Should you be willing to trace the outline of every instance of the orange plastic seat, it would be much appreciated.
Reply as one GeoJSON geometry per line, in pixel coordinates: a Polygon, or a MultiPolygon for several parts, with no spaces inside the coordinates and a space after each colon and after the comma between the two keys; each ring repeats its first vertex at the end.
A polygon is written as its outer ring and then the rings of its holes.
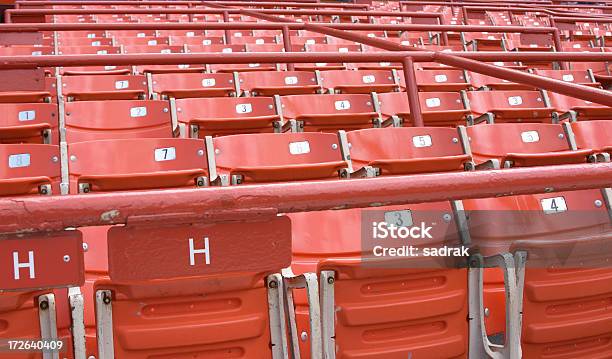
{"type": "Polygon", "coordinates": [[[236,96],[236,86],[233,75],[228,73],[217,73],[213,74],[195,73],[177,73],[173,74],[153,74],[150,79],[153,94],[162,98],[180,98],[203,97],[236,96]]]}
{"type": "Polygon", "coordinates": [[[392,175],[455,171],[466,169],[471,160],[470,156],[463,151],[459,135],[456,129],[436,127],[407,127],[403,128],[389,127],[378,129],[367,129],[346,132],[346,137],[350,147],[351,158],[353,166],[353,170],[357,171],[366,166],[376,169],[379,175],[392,175]]]}
{"type": "Polygon", "coordinates": [[[372,97],[365,94],[330,94],[328,95],[297,95],[285,96],[281,98],[283,114],[284,118],[296,121],[296,126],[300,129],[306,131],[335,131],[339,129],[355,129],[372,127],[380,123],[379,115],[374,107],[372,97]]]}
{"type": "Polygon", "coordinates": [[[38,193],[46,195],[55,194],[59,194],[60,170],[60,160],[59,147],[56,145],[40,144],[0,144],[1,157],[3,158],[0,176],[0,196],[33,194],[38,193]]]}
{"type": "Polygon", "coordinates": [[[58,110],[57,105],[46,103],[28,103],[6,104],[0,103],[0,143],[19,143],[23,142],[32,143],[36,143],[59,144],[58,117],[58,110]]]}
{"type": "Polygon", "coordinates": [[[331,70],[329,71],[320,71],[320,77],[321,83],[324,89],[331,93],[347,93],[368,94],[372,92],[390,92],[400,90],[396,82],[395,77],[392,71],[384,70],[331,70]]]}
{"type": "Polygon", "coordinates": [[[482,121],[493,122],[531,122],[552,123],[552,113],[554,110],[548,102],[546,97],[540,92],[536,91],[468,91],[467,98],[471,111],[474,117],[471,121],[477,123],[482,121]]]}
{"type": "Polygon", "coordinates": [[[173,137],[173,131],[169,104],[164,101],[137,101],[123,100],[121,101],[91,101],[71,102],[65,103],[65,113],[66,141],[69,143],[108,139],[135,138],[168,138],[173,137]]]}
{"type": "MultiPolygon", "coordinates": [[[[466,71],[453,69],[441,69],[437,70],[419,70],[415,71],[419,91],[446,92],[453,92],[467,89],[470,86],[466,79],[465,72],[466,71]]],[[[401,86],[405,89],[406,86],[405,79],[402,72],[398,71],[401,86]]]]}
{"type": "Polygon", "coordinates": [[[552,107],[556,110],[555,119],[558,120],[584,121],[591,120],[609,120],[612,115],[612,108],[607,106],[576,98],[567,96],[552,92],[547,93],[552,107]]]}
{"type": "MultiPolygon", "coordinates": [[[[592,246],[591,241],[609,240],[610,222],[611,216],[603,205],[607,191],[594,189],[578,191],[484,199],[465,200],[464,204],[471,220],[470,231],[473,242],[489,255],[507,252],[527,251],[526,264],[522,265],[525,277],[518,276],[522,289],[511,295],[504,287],[503,281],[489,281],[487,288],[490,294],[501,291],[505,296],[518,295],[521,300],[520,313],[506,312],[507,319],[514,320],[520,315],[522,319],[522,334],[519,330],[522,355],[527,358],[563,358],[570,357],[593,358],[608,357],[612,352],[612,345],[604,339],[612,334],[610,323],[610,308],[600,303],[610,296],[612,271],[608,265],[599,265],[601,245],[592,246]]],[[[500,314],[491,312],[491,316],[500,314]]]]}
{"type": "MultiPolygon", "coordinates": [[[[338,357],[381,357],[402,358],[410,356],[428,358],[457,358],[466,356],[468,349],[467,292],[467,273],[465,269],[453,269],[433,268],[418,264],[410,265],[410,258],[403,258],[403,264],[380,264],[373,267],[363,263],[364,254],[361,239],[362,215],[372,212],[367,218],[384,221],[384,213],[410,212],[414,223],[427,222],[442,213],[452,213],[449,203],[435,203],[382,207],[376,211],[359,209],[291,214],[293,239],[293,259],[291,267],[294,274],[312,273],[319,279],[318,288],[321,298],[321,314],[323,329],[323,352],[338,357]],[[333,282],[333,294],[328,291],[333,282]],[[323,238],[334,238],[334,240],[320,240],[323,238]]],[[[309,309],[305,294],[294,291],[296,337],[312,334],[308,327],[309,309]]],[[[431,238],[426,246],[436,247],[443,231],[447,234],[448,244],[460,241],[452,235],[454,224],[453,220],[431,238]]],[[[303,356],[308,357],[309,342],[294,340],[303,356]]]]}
{"type": "MultiPolygon", "coordinates": [[[[530,85],[516,83],[506,80],[501,79],[491,76],[481,74],[474,72],[467,72],[468,77],[470,85],[475,89],[484,89],[504,91],[511,90],[534,90],[534,87],[530,85]]],[[[504,67],[506,67],[504,63],[504,67]]]]}
{"type": "Polygon", "coordinates": [[[24,103],[47,102],[57,102],[57,78],[46,76],[44,79],[44,90],[26,91],[12,91],[0,92],[0,103],[24,103]]]}
{"type": "Polygon", "coordinates": [[[182,132],[192,138],[203,138],[208,135],[214,136],[231,134],[261,132],[279,132],[282,126],[281,117],[276,107],[276,101],[270,97],[243,97],[241,98],[214,98],[180,99],[171,101],[173,117],[176,114],[176,121],[186,127],[182,132]]]}
{"type": "Polygon", "coordinates": [[[99,55],[114,54],[121,54],[121,47],[117,46],[64,46],[58,50],[58,55],[80,55],[95,54],[99,55]]]}
{"type": "Polygon", "coordinates": [[[172,53],[184,53],[185,51],[184,46],[172,46],[164,44],[160,44],[158,45],[123,45],[123,52],[126,54],[146,54],[159,53],[163,54],[172,53]]]}
{"type": "Polygon", "coordinates": [[[153,138],[133,139],[100,140],[72,143],[68,145],[69,161],[70,193],[82,193],[124,190],[135,190],[153,188],[182,187],[193,187],[206,185],[206,155],[203,142],[194,139],[162,138],[153,138]]]}
{"type": "MultiPolygon", "coordinates": [[[[454,126],[465,124],[467,116],[470,112],[464,103],[460,93],[452,92],[419,92],[419,99],[425,125],[430,126],[454,126]]],[[[402,92],[400,93],[389,93],[377,94],[383,118],[387,119],[397,117],[396,125],[411,126],[412,121],[408,99],[406,93],[402,92]]]]}
{"type": "Polygon", "coordinates": [[[316,73],[308,71],[264,71],[262,72],[243,72],[239,73],[239,83],[240,89],[250,96],[261,96],[311,94],[321,92],[322,88],[318,82],[316,73]]]}
{"type": "Polygon", "coordinates": [[[215,137],[212,142],[214,149],[214,162],[218,176],[226,176],[232,184],[314,180],[339,178],[339,171],[346,169],[348,165],[342,158],[338,138],[335,134],[321,133],[285,133],[281,134],[251,134],[215,137]],[[243,156],[246,152],[250,156],[243,156]]]}
{"type": "Polygon", "coordinates": [[[146,99],[147,95],[147,81],[145,76],[139,75],[80,75],[76,76],[66,76],[62,77],[62,93],[68,101],[116,100],[123,99],[146,99]]]}
{"type": "Polygon", "coordinates": [[[567,82],[579,84],[587,86],[599,87],[601,84],[597,83],[594,78],[593,74],[587,70],[548,70],[534,69],[533,72],[534,74],[549,78],[555,79],[567,82]]]}
{"type": "Polygon", "coordinates": [[[575,122],[571,123],[571,128],[576,146],[577,149],[591,149],[597,153],[606,153],[610,156],[612,156],[612,138],[609,133],[612,133],[612,121],[608,120],[599,120],[597,121],[589,121],[575,122]]]}
{"type": "Polygon", "coordinates": [[[561,125],[553,124],[483,124],[467,127],[467,134],[471,139],[470,143],[472,155],[477,165],[490,160],[497,160],[499,166],[510,167],[517,167],[553,165],[576,163],[586,163],[588,157],[593,153],[592,149],[571,150],[566,134],[561,125]]]}

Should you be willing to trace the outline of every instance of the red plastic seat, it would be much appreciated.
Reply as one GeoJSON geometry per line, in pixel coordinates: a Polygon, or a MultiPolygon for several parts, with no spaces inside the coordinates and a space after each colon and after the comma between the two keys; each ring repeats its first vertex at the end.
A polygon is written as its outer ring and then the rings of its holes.
{"type": "Polygon", "coordinates": [[[163,98],[215,97],[222,96],[236,96],[236,86],[233,75],[228,73],[217,73],[213,74],[197,73],[177,73],[173,74],[153,74],[150,79],[152,82],[152,90],[154,95],[163,98]]]}
{"type": "MultiPolygon", "coordinates": [[[[415,71],[418,87],[420,91],[445,92],[453,92],[467,89],[470,86],[466,79],[465,72],[466,71],[454,69],[441,69],[437,70],[419,70],[415,71]]],[[[405,89],[406,85],[404,76],[402,71],[398,71],[401,86],[405,89]]]]}
{"type": "Polygon", "coordinates": [[[602,84],[597,83],[592,73],[587,70],[548,70],[534,69],[533,73],[537,75],[562,81],[579,84],[587,86],[598,87],[602,84]]]}
{"type": "Polygon", "coordinates": [[[505,122],[537,122],[548,123],[552,122],[552,113],[555,109],[547,102],[547,98],[537,91],[468,91],[467,97],[472,114],[478,117],[474,121],[479,122],[483,115],[487,117],[486,121],[505,122]]]}
{"type": "Polygon", "coordinates": [[[116,54],[121,54],[121,47],[117,46],[64,46],[58,50],[58,55],[80,55],[95,54],[99,55],[116,54]]]}
{"type": "Polygon", "coordinates": [[[463,36],[466,47],[469,47],[473,49],[473,51],[503,51],[503,34],[497,33],[486,33],[468,32],[464,32],[463,36]]]}
{"type": "Polygon", "coordinates": [[[76,76],[66,76],[62,77],[62,95],[69,101],[113,100],[126,99],[147,99],[147,81],[145,76],[139,75],[78,75],[76,76]]]}
{"type": "Polygon", "coordinates": [[[373,92],[390,92],[400,90],[396,81],[393,72],[388,70],[332,70],[330,71],[320,71],[320,77],[321,83],[324,89],[331,93],[356,93],[367,94],[373,92]]]}
{"type": "Polygon", "coordinates": [[[362,94],[333,94],[329,95],[297,95],[285,96],[281,98],[283,115],[285,119],[295,120],[297,127],[306,131],[335,131],[339,129],[356,129],[372,127],[380,122],[379,114],[377,113],[370,95],[362,94]]]}
{"type": "Polygon", "coordinates": [[[24,103],[47,102],[57,102],[57,78],[46,76],[44,79],[44,89],[40,91],[14,91],[0,92],[0,103],[24,103]]]}
{"type": "Polygon", "coordinates": [[[62,40],[60,39],[56,42],[59,47],[70,46],[113,46],[113,38],[105,38],[101,37],[99,38],[77,37],[69,37],[62,40]]]}
{"type": "Polygon", "coordinates": [[[477,164],[490,160],[498,160],[500,166],[509,167],[517,167],[553,165],[576,163],[586,163],[588,157],[593,153],[592,149],[571,150],[567,137],[561,125],[551,124],[525,123],[525,124],[514,123],[512,124],[483,124],[467,127],[467,134],[471,139],[470,144],[473,157],[477,164]]]}
{"type": "Polygon", "coordinates": [[[584,121],[571,123],[571,129],[573,133],[577,149],[591,149],[598,153],[607,153],[612,156],[612,136],[609,135],[612,133],[612,121],[608,120],[599,120],[595,121],[584,121]]]}
{"type": "Polygon", "coordinates": [[[176,114],[177,122],[186,127],[182,132],[193,138],[202,138],[209,135],[213,136],[243,133],[266,132],[277,132],[281,130],[281,117],[276,108],[275,100],[270,97],[245,97],[241,98],[213,98],[179,99],[170,103],[174,107],[172,112],[176,114]]]}
{"type": "Polygon", "coordinates": [[[312,94],[322,92],[322,87],[318,83],[316,73],[307,71],[265,71],[263,72],[243,72],[239,73],[239,85],[241,90],[248,95],[253,96],[293,95],[300,94],[312,94]]]}
{"type": "Polygon", "coordinates": [[[107,139],[136,138],[171,138],[173,134],[169,104],[165,101],[95,101],[69,102],[65,104],[65,113],[66,141],[69,143],[107,139]]]}
{"type": "MultiPolygon", "coordinates": [[[[386,207],[375,210],[341,210],[291,214],[293,239],[293,259],[291,267],[294,274],[313,273],[319,278],[319,290],[321,297],[332,301],[329,306],[321,305],[321,315],[324,327],[329,323],[334,326],[322,331],[334,337],[323,337],[324,353],[335,353],[336,357],[390,357],[457,358],[466,356],[468,348],[467,305],[467,277],[465,269],[449,269],[433,268],[408,264],[409,258],[403,258],[403,264],[364,266],[360,227],[363,223],[363,215],[372,212],[366,217],[374,221],[384,221],[384,213],[410,212],[414,223],[428,222],[442,213],[452,213],[449,203],[433,203],[386,207]],[[329,283],[333,283],[333,294],[326,294],[329,283]],[[334,238],[334,240],[319,240],[322,238],[334,238]]],[[[309,311],[305,294],[294,291],[297,335],[304,333],[311,335],[308,325],[309,311]]],[[[447,234],[447,244],[458,242],[451,222],[438,228],[442,235],[447,234]]],[[[307,342],[298,341],[300,351],[306,357],[309,349],[307,342]]],[[[436,234],[426,245],[433,247],[439,245],[440,235],[436,234]]]]}
{"type": "Polygon", "coordinates": [[[494,77],[473,72],[469,72],[467,73],[470,85],[475,89],[484,89],[505,91],[508,90],[534,90],[534,87],[530,85],[516,83],[506,80],[494,77]]]}
{"type": "Polygon", "coordinates": [[[0,196],[13,196],[17,195],[42,194],[46,195],[55,194],[59,194],[60,170],[60,156],[58,145],[38,144],[0,144],[0,156],[3,160],[0,169],[0,196]]]}
{"type": "Polygon", "coordinates": [[[59,144],[58,117],[59,119],[57,105],[45,103],[18,103],[16,104],[0,104],[0,143],[18,143],[22,142],[35,143],[59,144]]]}
{"type": "Polygon", "coordinates": [[[349,166],[342,158],[337,135],[325,133],[284,133],[282,134],[249,134],[217,137],[213,139],[214,157],[217,175],[227,175],[233,184],[315,180],[339,178],[339,172],[349,166]]]}
{"type": "MultiPolygon", "coordinates": [[[[612,333],[610,323],[610,308],[602,304],[612,293],[611,281],[612,273],[608,265],[599,265],[602,253],[593,254],[593,248],[586,252],[582,246],[597,238],[609,240],[610,216],[603,204],[606,200],[602,191],[595,189],[577,191],[483,199],[465,200],[464,205],[470,216],[470,231],[473,242],[489,255],[507,252],[528,251],[524,279],[521,304],[522,324],[521,349],[524,358],[562,358],[566,357],[597,358],[609,356],[612,352],[612,344],[600,338],[608,338],[612,333]]],[[[501,291],[505,296],[503,280],[499,283],[488,282],[488,294],[501,291]]],[[[513,319],[519,313],[505,313],[513,319]]],[[[491,316],[497,316],[501,313],[489,311],[491,316]]]]}
{"type": "Polygon", "coordinates": [[[167,37],[148,36],[140,37],[121,37],[115,36],[116,42],[118,45],[129,46],[139,45],[142,46],[150,46],[169,45],[169,38],[167,37]]]}
{"type": "Polygon", "coordinates": [[[137,190],[153,188],[184,187],[194,187],[206,185],[207,170],[204,143],[195,139],[163,138],[145,138],[139,139],[129,138],[127,139],[101,140],[72,143],[68,145],[70,185],[70,193],[82,193],[124,190],[137,190]]]}
{"type": "Polygon", "coordinates": [[[612,108],[585,100],[567,96],[552,92],[548,92],[549,99],[552,107],[557,111],[557,115],[560,120],[569,119],[573,121],[600,120],[609,120],[612,113],[612,108]]]}
{"type": "MultiPolygon", "coordinates": [[[[452,92],[419,92],[419,99],[425,125],[430,126],[450,126],[454,127],[466,123],[466,117],[470,112],[465,106],[460,93],[452,92]]],[[[403,92],[399,93],[385,93],[377,95],[380,105],[381,112],[384,118],[388,119],[394,116],[399,118],[399,122],[403,121],[404,126],[411,126],[412,122],[407,94],[403,92]]]]}
{"type": "Polygon", "coordinates": [[[55,54],[54,48],[49,46],[13,46],[9,47],[0,47],[0,56],[34,56],[51,55],[55,54]]]}
{"type": "Polygon", "coordinates": [[[184,46],[172,46],[164,44],[158,45],[123,45],[123,52],[126,54],[142,54],[159,53],[163,54],[170,53],[184,53],[185,51],[184,46]]]}
{"type": "Polygon", "coordinates": [[[350,147],[351,158],[354,172],[366,166],[376,169],[379,175],[394,175],[439,172],[463,170],[471,160],[470,156],[463,151],[459,135],[456,129],[436,127],[415,127],[405,128],[390,127],[378,129],[366,129],[347,132],[346,136],[350,147]]]}

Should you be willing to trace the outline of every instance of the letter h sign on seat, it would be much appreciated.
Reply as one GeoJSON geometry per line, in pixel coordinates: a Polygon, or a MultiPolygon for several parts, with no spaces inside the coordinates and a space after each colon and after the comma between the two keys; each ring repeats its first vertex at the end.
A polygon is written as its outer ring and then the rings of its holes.
{"type": "Polygon", "coordinates": [[[205,260],[206,266],[210,264],[209,237],[204,237],[204,249],[195,249],[194,240],[193,238],[189,238],[189,255],[190,265],[194,267],[196,263],[195,258],[195,254],[205,254],[205,260]]]}

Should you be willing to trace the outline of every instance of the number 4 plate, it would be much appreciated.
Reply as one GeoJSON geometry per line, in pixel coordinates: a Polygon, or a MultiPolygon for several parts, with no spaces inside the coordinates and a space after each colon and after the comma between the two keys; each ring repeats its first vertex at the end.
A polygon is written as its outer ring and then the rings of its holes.
{"type": "Polygon", "coordinates": [[[32,234],[25,236],[14,236],[0,239],[0,291],[4,290],[11,291],[76,286],[81,286],[84,282],[83,245],[80,231],[64,231],[59,233],[43,234],[32,234]]]}
{"type": "Polygon", "coordinates": [[[121,282],[144,281],[158,279],[166,279],[236,272],[257,272],[261,273],[278,271],[291,263],[291,231],[290,220],[286,217],[275,217],[271,220],[243,222],[154,227],[146,226],[113,226],[108,233],[109,276],[112,280],[121,282]]]}

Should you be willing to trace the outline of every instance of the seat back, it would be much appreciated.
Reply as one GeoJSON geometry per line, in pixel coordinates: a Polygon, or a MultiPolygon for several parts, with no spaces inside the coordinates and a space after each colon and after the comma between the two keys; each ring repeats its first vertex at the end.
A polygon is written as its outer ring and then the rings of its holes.
{"type": "Polygon", "coordinates": [[[115,100],[122,99],[145,99],[147,95],[147,86],[146,77],[141,75],[108,75],[88,75],[66,76],[62,76],[62,95],[69,101],[115,100]]]}
{"type": "Polygon", "coordinates": [[[32,143],[48,143],[59,144],[58,119],[58,112],[57,105],[46,103],[28,103],[6,104],[0,103],[0,143],[19,143],[23,142],[32,143]]]}
{"type": "Polygon", "coordinates": [[[0,168],[0,196],[19,195],[25,195],[38,193],[46,195],[55,194],[59,194],[60,170],[60,155],[58,145],[36,144],[0,144],[0,158],[2,158],[2,165],[0,168]]]}
{"type": "Polygon", "coordinates": [[[105,191],[176,187],[193,187],[206,185],[206,154],[203,142],[195,139],[162,138],[146,138],[88,141],[69,144],[68,148],[69,162],[70,188],[71,193],[83,193],[105,191]]]}
{"type": "Polygon", "coordinates": [[[251,134],[215,137],[212,143],[214,147],[214,159],[218,175],[228,175],[234,184],[249,182],[273,182],[338,178],[338,171],[349,166],[342,159],[338,138],[335,134],[319,133],[286,133],[282,134],[251,134]]]}
{"type": "Polygon", "coordinates": [[[597,121],[583,121],[571,123],[571,128],[573,133],[576,146],[579,149],[592,149],[598,152],[605,152],[610,153],[612,150],[612,138],[610,135],[612,132],[612,121],[606,120],[599,120],[597,121]]]}
{"type": "MultiPolygon", "coordinates": [[[[463,70],[449,69],[441,69],[437,70],[419,70],[415,72],[417,83],[420,91],[457,91],[465,89],[469,86],[466,79],[465,73],[463,70]]],[[[405,79],[402,72],[398,72],[402,86],[405,88],[406,84],[405,79]]]]}
{"type": "MultiPolygon", "coordinates": [[[[524,155],[540,155],[541,164],[553,164],[562,153],[570,150],[566,134],[561,125],[553,124],[517,124],[484,124],[467,127],[467,134],[470,139],[471,151],[477,163],[492,159],[499,159],[503,165],[506,158],[524,155]]],[[[582,156],[582,162],[586,161],[587,154],[575,153],[578,157],[582,156]]]]}
{"type": "Polygon", "coordinates": [[[281,98],[284,118],[297,120],[305,131],[334,131],[338,129],[352,129],[372,127],[379,117],[373,103],[371,95],[362,94],[331,94],[329,95],[297,95],[285,96],[281,98]]]}
{"type": "MultiPolygon", "coordinates": [[[[320,279],[321,313],[324,351],[343,358],[358,355],[369,357],[384,355],[398,357],[409,357],[413,355],[425,357],[461,357],[467,355],[468,346],[467,307],[467,273],[465,269],[448,269],[414,263],[410,264],[411,258],[402,258],[403,262],[399,265],[388,257],[375,264],[364,264],[363,257],[372,258],[372,253],[367,251],[369,247],[364,248],[362,228],[371,228],[370,222],[384,222],[389,218],[408,216],[416,225],[422,222],[439,221],[439,215],[452,213],[450,203],[437,203],[382,207],[378,209],[359,209],[291,214],[293,238],[293,261],[291,267],[294,273],[315,272],[320,279]]],[[[423,245],[433,248],[444,244],[459,243],[454,227],[456,223],[452,221],[433,228],[432,239],[410,241],[413,246],[423,245]]],[[[308,321],[309,317],[308,304],[304,295],[294,290],[297,333],[309,333],[308,321]]],[[[308,343],[299,341],[299,348],[303,355],[309,352],[308,343]]]]}
{"type": "Polygon", "coordinates": [[[388,92],[398,90],[398,85],[395,80],[393,72],[388,70],[330,70],[330,71],[320,71],[320,78],[323,88],[330,93],[360,93],[367,94],[373,92],[388,92]]]}
{"type": "Polygon", "coordinates": [[[201,97],[236,96],[236,89],[233,75],[228,73],[217,73],[213,74],[195,73],[179,73],[177,74],[153,74],[150,79],[153,94],[159,95],[163,98],[171,97],[176,98],[201,97]]]}
{"type": "Polygon", "coordinates": [[[431,127],[387,127],[387,128],[350,131],[346,135],[350,150],[350,156],[354,170],[367,166],[372,166],[381,170],[381,174],[404,174],[463,170],[465,163],[471,159],[464,153],[457,130],[449,128],[431,127]]]}
{"type": "Polygon", "coordinates": [[[71,143],[107,139],[134,138],[167,138],[172,137],[172,124],[169,104],[164,101],[142,101],[122,100],[120,101],[93,101],[69,102],[65,104],[65,114],[66,142],[71,143]]]}
{"type": "Polygon", "coordinates": [[[290,95],[299,94],[312,94],[321,91],[321,87],[314,72],[306,71],[264,71],[260,72],[243,72],[239,73],[239,80],[240,88],[247,94],[253,96],[290,95]]]}
{"type": "Polygon", "coordinates": [[[215,98],[181,99],[172,102],[173,110],[179,123],[185,125],[190,137],[202,138],[208,135],[217,136],[215,135],[260,132],[273,132],[280,129],[280,117],[277,111],[274,98],[268,97],[250,97],[232,98],[215,98]]]}
{"type": "Polygon", "coordinates": [[[472,113],[479,115],[489,112],[495,116],[495,121],[500,122],[506,121],[515,122],[551,122],[551,109],[547,103],[547,99],[538,91],[468,91],[467,96],[472,113]]]}

